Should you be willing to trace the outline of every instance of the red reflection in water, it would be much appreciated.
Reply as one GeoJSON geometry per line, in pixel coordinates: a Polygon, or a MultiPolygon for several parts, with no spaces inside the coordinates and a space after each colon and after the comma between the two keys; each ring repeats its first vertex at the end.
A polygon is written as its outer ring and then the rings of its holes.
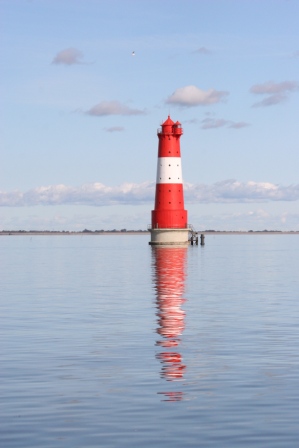
{"type": "Polygon", "coordinates": [[[173,391],[175,392],[158,392],[158,394],[161,394],[165,396],[167,398],[163,400],[161,401],[169,401],[173,402],[178,401],[182,401],[183,397],[183,392],[179,392],[173,391]]]}
{"type": "MultiPolygon", "coordinates": [[[[180,336],[183,332],[184,326],[185,313],[181,307],[185,300],[183,297],[185,277],[186,276],[185,269],[187,251],[187,247],[153,247],[153,253],[157,310],[158,324],[157,333],[163,338],[157,341],[156,345],[167,349],[177,347],[180,342],[180,336]]],[[[182,380],[186,367],[183,363],[181,354],[176,351],[165,351],[157,354],[157,359],[162,363],[161,376],[168,381],[182,380]]],[[[170,399],[166,401],[176,401],[181,400],[183,396],[183,392],[166,392],[164,393],[170,399]]]]}
{"type": "Polygon", "coordinates": [[[176,352],[165,352],[157,354],[157,358],[162,362],[162,376],[171,381],[177,380],[183,378],[183,374],[186,367],[182,362],[182,358],[180,354],[176,352]]]}

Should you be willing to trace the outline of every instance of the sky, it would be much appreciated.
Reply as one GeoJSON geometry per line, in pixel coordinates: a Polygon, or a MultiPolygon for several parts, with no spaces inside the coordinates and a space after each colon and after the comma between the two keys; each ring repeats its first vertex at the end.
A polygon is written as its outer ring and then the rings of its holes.
{"type": "Polygon", "coordinates": [[[154,203],[158,142],[157,129],[168,116],[182,124],[181,148],[185,198],[188,220],[196,230],[299,230],[299,51],[299,0],[0,0],[0,105],[0,230],[69,230],[148,229],[154,203]]]}

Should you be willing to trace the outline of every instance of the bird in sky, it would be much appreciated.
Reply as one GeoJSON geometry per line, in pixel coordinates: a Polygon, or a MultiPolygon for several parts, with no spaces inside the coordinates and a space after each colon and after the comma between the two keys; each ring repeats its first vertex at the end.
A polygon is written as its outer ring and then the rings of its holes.
{"type": "Polygon", "coordinates": [[[132,51],[132,56],[135,56],[135,51],[132,51]]]}

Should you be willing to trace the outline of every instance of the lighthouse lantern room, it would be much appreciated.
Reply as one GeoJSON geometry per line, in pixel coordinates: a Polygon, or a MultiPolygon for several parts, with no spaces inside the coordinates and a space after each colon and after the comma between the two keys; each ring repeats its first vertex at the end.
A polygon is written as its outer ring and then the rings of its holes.
{"type": "Polygon", "coordinates": [[[157,133],[159,141],[155,200],[155,207],[152,213],[151,225],[150,229],[151,233],[150,245],[188,244],[188,237],[190,229],[188,225],[187,212],[184,208],[184,198],[180,146],[180,138],[183,132],[180,122],[175,122],[168,116],[167,120],[162,124],[157,133]]]}

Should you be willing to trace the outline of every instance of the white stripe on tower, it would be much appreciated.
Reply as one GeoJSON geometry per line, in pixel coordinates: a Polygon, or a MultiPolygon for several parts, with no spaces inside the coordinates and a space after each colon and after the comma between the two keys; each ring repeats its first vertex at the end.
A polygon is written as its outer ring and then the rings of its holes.
{"type": "Polygon", "coordinates": [[[181,157],[162,157],[158,158],[157,169],[157,176],[156,183],[159,184],[163,183],[164,184],[179,184],[183,183],[182,176],[181,157]]]}

